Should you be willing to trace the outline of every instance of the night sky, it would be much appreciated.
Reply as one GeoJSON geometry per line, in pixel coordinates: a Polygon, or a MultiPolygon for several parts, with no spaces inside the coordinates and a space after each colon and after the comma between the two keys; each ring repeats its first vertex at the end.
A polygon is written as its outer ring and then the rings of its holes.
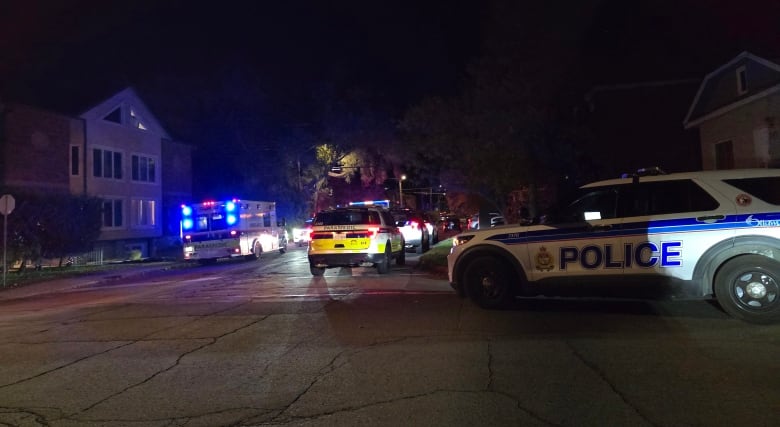
{"type": "Polygon", "coordinates": [[[229,108],[239,115],[263,118],[278,129],[257,131],[272,134],[281,128],[306,122],[333,99],[318,97],[322,93],[361,92],[364,102],[396,121],[405,109],[427,96],[456,94],[468,75],[469,66],[497,43],[513,42],[521,55],[543,60],[552,69],[563,66],[576,68],[583,92],[594,85],[701,77],[745,50],[772,59],[780,58],[780,2],[773,0],[730,2],[719,0],[684,0],[458,1],[357,0],[315,1],[224,1],[0,0],[0,95],[74,115],[126,86],[134,86],[174,138],[202,147],[217,139],[209,130],[209,114],[229,108]]]}
{"type": "Polygon", "coordinates": [[[326,82],[346,83],[370,89],[374,97],[399,108],[425,94],[452,91],[467,62],[477,51],[479,43],[479,7],[462,2],[371,1],[324,2],[310,1],[141,1],[125,2],[82,0],[38,3],[24,0],[0,6],[0,47],[4,55],[0,68],[4,88],[19,93],[50,91],[49,98],[79,92],[100,93],[116,86],[132,84],[143,93],[166,90],[179,94],[188,91],[212,91],[228,76],[239,74],[251,81],[258,91],[278,102],[314,89],[326,82]]]}

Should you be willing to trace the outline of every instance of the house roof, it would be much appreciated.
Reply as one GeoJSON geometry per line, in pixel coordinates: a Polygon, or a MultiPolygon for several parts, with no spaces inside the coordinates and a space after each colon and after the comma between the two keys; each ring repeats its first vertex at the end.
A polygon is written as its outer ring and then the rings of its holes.
{"type": "Polygon", "coordinates": [[[82,116],[89,111],[106,102],[111,102],[118,97],[122,97],[133,100],[131,104],[138,105],[138,109],[143,110],[143,116],[147,121],[151,121],[163,136],[169,139],[173,139],[162,123],[143,100],[134,86],[118,86],[114,83],[106,84],[96,82],[88,91],[81,88],[63,88],[58,86],[34,88],[26,87],[14,92],[0,94],[0,101],[7,103],[17,103],[76,118],[82,116]]]}
{"type": "Polygon", "coordinates": [[[131,114],[135,122],[132,125],[153,131],[170,140],[170,137],[168,133],[132,87],[128,87],[102,100],[79,114],[79,117],[86,119],[102,119],[109,115],[115,111],[119,111],[119,114],[131,114]]]}
{"type": "Polygon", "coordinates": [[[770,95],[780,91],[780,64],[755,55],[748,52],[743,52],[736,57],[705,76],[691,105],[683,123],[686,129],[699,126],[703,122],[726,113],[734,109],[770,95]],[[739,70],[744,70],[747,87],[745,91],[741,93],[738,89],[738,74],[739,70]]]}

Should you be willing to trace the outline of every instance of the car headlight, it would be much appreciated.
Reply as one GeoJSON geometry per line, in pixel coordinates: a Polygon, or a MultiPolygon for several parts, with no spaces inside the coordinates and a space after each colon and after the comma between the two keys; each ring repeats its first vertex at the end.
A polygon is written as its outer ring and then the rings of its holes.
{"type": "Polygon", "coordinates": [[[458,235],[453,238],[453,247],[466,244],[469,241],[475,236],[473,235],[458,235]]]}

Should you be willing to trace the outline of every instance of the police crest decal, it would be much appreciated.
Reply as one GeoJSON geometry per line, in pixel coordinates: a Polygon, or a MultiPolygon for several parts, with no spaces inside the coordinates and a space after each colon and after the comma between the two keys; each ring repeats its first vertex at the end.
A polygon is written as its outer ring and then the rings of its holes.
{"type": "Polygon", "coordinates": [[[553,269],[554,261],[554,257],[549,253],[545,247],[540,247],[540,248],[535,257],[535,266],[537,270],[542,271],[550,271],[553,269]]]}

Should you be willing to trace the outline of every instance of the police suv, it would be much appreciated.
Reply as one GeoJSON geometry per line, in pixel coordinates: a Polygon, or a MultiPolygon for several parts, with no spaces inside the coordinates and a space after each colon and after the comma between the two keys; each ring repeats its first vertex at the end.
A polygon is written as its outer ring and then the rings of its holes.
{"type": "Polygon", "coordinates": [[[527,226],[511,225],[465,232],[456,236],[448,260],[448,279],[459,295],[468,297],[484,308],[495,308],[506,304],[516,296],[555,295],[562,296],[627,296],[689,298],[715,298],[725,311],[736,318],[755,323],[769,323],[780,319],[780,169],[723,170],[645,176],[641,174],[584,185],[571,203],[539,224],[527,226]]]}
{"type": "Polygon", "coordinates": [[[392,216],[386,209],[376,206],[354,207],[339,208],[318,212],[312,222],[308,252],[311,275],[322,276],[326,268],[337,267],[364,267],[375,266],[379,274],[388,273],[390,263],[394,258],[397,265],[403,265],[405,261],[405,248],[403,236],[396,225],[392,216]]]}

